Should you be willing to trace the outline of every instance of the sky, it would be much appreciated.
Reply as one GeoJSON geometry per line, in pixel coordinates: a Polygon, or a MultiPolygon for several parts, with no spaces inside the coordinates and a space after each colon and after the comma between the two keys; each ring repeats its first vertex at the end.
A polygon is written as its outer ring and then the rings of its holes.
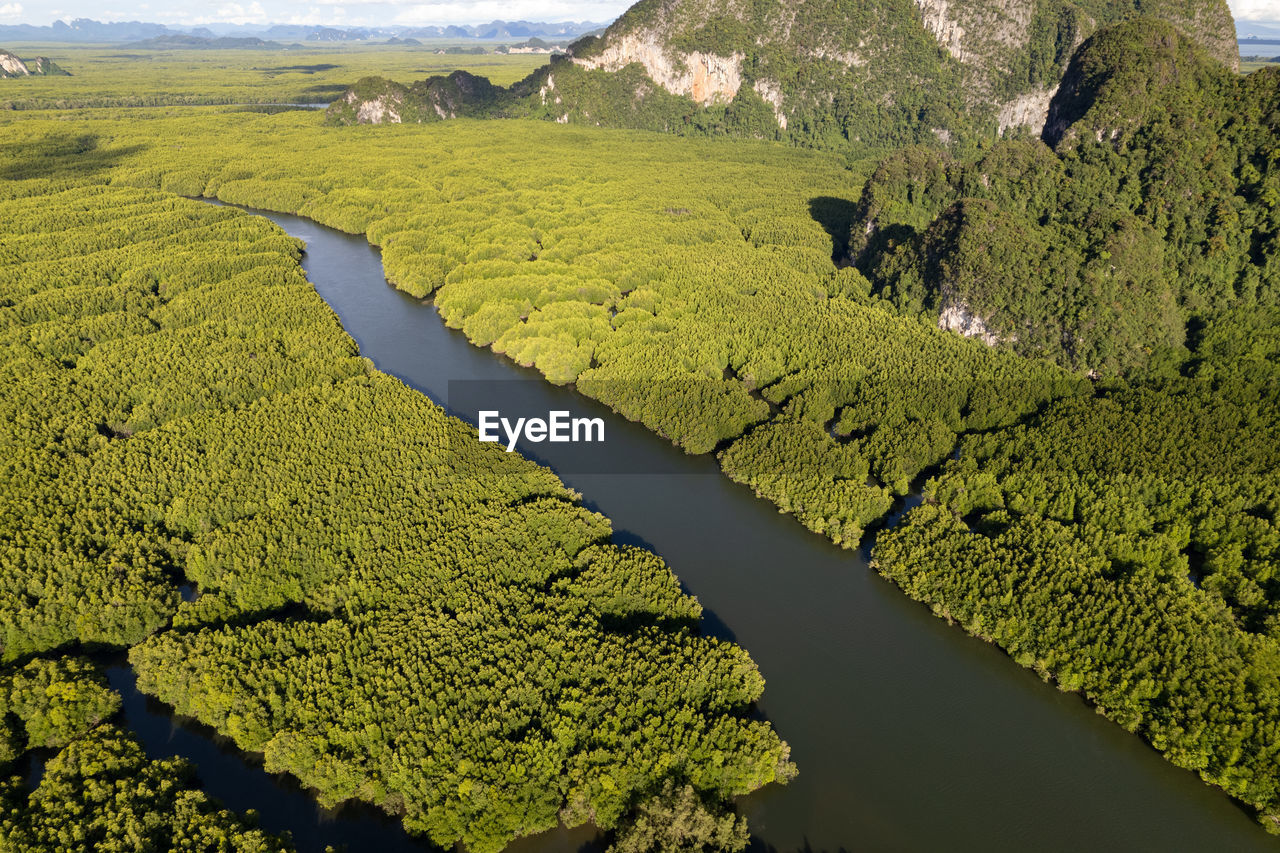
{"type": "MultiPolygon", "coordinates": [[[[0,0],[0,23],[48,24],[55,20],[82,17],[105,21],[136,20],[178,25],[286,23],[367,26],[483,23],[496,19],[542,21],[610,21],[632,3],[606,0],[176,0],[0,0]]],[[[1280,22],[1280,0],[1228,0],[1236,19],[1280,22]]]]}
{"type": "Polygon", "coordinates": [[[1267,21],[1271,22],[1280,21],[1280,0],[1228,0],[1233,14],[1237,20],[1267,21]]]}
{"type": "Polygon", "coordinates": [[[26,23],[39,25],[82,17],[103,21],[142,21],[178,25],[283,23],[370,26],[483,23],[495,20],[523,20],[543,22],[576,21],[611,22],[635,0],[597,0],[175,0],[4,0],[0,0],[0,24],[26,23]]]}

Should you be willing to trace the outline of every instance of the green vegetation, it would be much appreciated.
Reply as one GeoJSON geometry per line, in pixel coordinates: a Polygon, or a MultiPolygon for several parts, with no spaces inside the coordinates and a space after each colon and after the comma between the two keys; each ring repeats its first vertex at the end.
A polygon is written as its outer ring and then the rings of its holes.
{"type": "Polygon", "coordinates": [[[611,853],[649,853],[653,851],[669,851],[673,853],[701,853],[706,850],[737,852],[745,849],[749,840],[745,819],[737,818],[731,813],[715,812],[687,785],[678,790],[668,781],[658,795],[640,805],[635,816],[619,829],[617,840],[610,849],[611,853]]]}
{"type": "Polygon", "coordinates": [[[471,115],[483,115],[490,109],[501,91],[484,78],[459,70],[445,76],[434,76],[407,87],[376,77],[361,78],[344,96],[329,107],[327,114],[331,121],[352,125],[365,117],[360,114],[360,106],[373,104],[380,108],[377,112],[378,119],[414,123],[471,115]]]}
{"type": "MultiPolygon", "coordinates": [[[[389,278],[412,295],[433,297],[444,319],[475,342],[536,368],[554,382],[569,383],[694,452],[723,451],[726,470],[812,527],[850,547],[922,471],[948,457],[959,433],[1013,422],[1052,396],[1082,391],[1081,382],[1062,371],[932,329],[873,302],[861,275],[831,263],[833,232],[814,219],[821,192],[852,179],[838,158],[766,145],[699,141],[561,128],[534,122],[457,122],[397,129],[317,128],[315,115],[162,118],[140,127],[107,121],[82,126],[97,133],[112,181],[300,213],[378,243],[389,278]],[[154,148],[147,140],[162,129],[167,143],[154,148]],[[1007,382],[1026,390],[1018,395],[995,389],[1007,382]],[[235,133],[211,134],[213,124],[236,128],[235,133]]],[[[43,146],[48,125],[26,120],[13,128],[43,146]]]]}
{"type": "Polygon", "coordinates": [[[185,853],[262,853],[292,850],[291,845],[256,828],[244,819],[218,807],[193,786],[193,772],[182,759],[147,760],[140,747],[125,734],[111,726],[103,726],[68,746],[49,761],[39,786],[27,797],[16,778],[0,785],[0,839],[4,850],[19,853],[56,850],[71,853],[107,853],[116,851],[161,850],[185,853]]]}
{"type": "Polygon", "coordinates": [[[9,729],[0,743],[0,765],[28,749],[64,747],[115,713],[121,705],[120,696],[108,687],[95,667],[83,659],[63,658],[56,660],[33,660],[23,667],[0,675],[0,724],[9,729]]]}
{"type": "MultiPolygon", "coordinates": [[[[438,843],[496,852],[514,838],[568,822],[610,828],[667,780],[676,780],[716,804],[792,774],[786,747],[765,722],[747,718],[764,682],[744,650],[697,634],[701,609],[654,554],[611,545],[608,520],[583,508],[549,471],[469,437],[470,428],[364,361],[298,267],[300,245],[263,219],[160,192],[105,184],[91,161],[55,145],[9,147],[3,191],[10,216],[0,227],[0,344],[6,378],[0,530],[5,541],[0,606],[4,659],[53,654],[74,643],[128,646],[140,687],[231,737],[241,748],[264,753],[268,770],[294,774],[330,806],[354,797],[375,803],[438,843]],[[199,586],[195,602],[180,602],[176,585],[185,579],[199,586]]],[[[119,795],[111,792],[140,769],[136,748],[101,730],[68,746],[16,825],[38,845],[60,837],[100,850],[145,830],[158,847],[239,843],[240,828],[170,782],[153,792],[149,775],[119,795]],[[100,778],[99,765],[122,770],[85,790],[92,802],[58,796],[59,786],[100,778]]],[[[118,700],[76,662],[39,660],[3,675],[15,748],[21,723],[29,746],[61,745],[112,712],[118,700]]],[[[162,762],[145,772],[167,779],[174,769],[162,762]]]]}
{"type": "MultiPolygon", "coordinates": [[[[455,107],[453,114],[532,118],[694,135],[738,135],[833,149],[886,150],[906,144],[954,145],[991,136],[999,129],[1026,124],[1061,79],[1074,49],[1095,29],[1139,13],[1176,24],[1227,68],[1239,65],[1230,13],[1224,0],[1157,0],[1143,3],[1106,0],[1041,0],[1031,5],[989,0],[918,4],[909,0],[760,0],[731,4],[694,0],[641,0],[600,35],[586,37],[568,48],[573,59],[555,60],[506,90],[483,90],[467,108],[455,107]],[[725,70],[709,74],[701,57],[720,57],[725,70]],[[727,88],[711,89],[715,77],[727,88]]],[[[412,120],[437,120],[429,94],[406,98],[412,120]]],[[[330,116],[334,122],[354,123],[356,111],[340,110],[330,116]]]]}
{"type": "Polygon", "coordinates": [[[313,45],[287,51],[186,49],[162,51],[47,44],[38,46],[58,64],[75,72],[73,77],[27,77],[8,81],[0,92],[0,110],[67,109],[94,107],[153,107],[179,105],[276,104],[330,103],[361,78],[374,74],[405,78],[447,73],[460,68],[486,75],[498,85],[508,85],[526,76],[544,62],[546,57],[526,54],[440,55],[420,47],[371,45],[313,45]]]}
{"type": "MultiPolygon", "coordinates": [[[[471,339],[599,400],[694,453],[716,452],[725,472],[823,535],[850,547],[923,479],[926,503],[878,539],[875,566],[909,593],[1099,709],[1280,826],[1277,471],[1277,79],[1274,71],[1238,78],[1164,24],[1144,20],[1099,32],[1074,56],[1052,115],[1049,146],[1021,137],[945,155],[928,144],[902,149],[872,168],[840,156],[750,141],[687,139],[522,121],[456,121],[417,127],[323,127],[321,115],[168,110],[142,118],[120,111],[78,117],[74,135],[54,116],[5,116],[4,170],[11,199],[0,321],[15,391],[3,436],[15,527],[0,590],[7,659],[49,654],[74,641],[128,645],[142,686],[317,789],[326,804],[354,797],[379,804],[435,840],[487,851],[561,820],[619,828],[618,849],[740,842],[724,800],[791,772],[778,737],[744,715],[762,685],[744,652],[693,632],[699,610],[652,554],[608,545],[609,528],[546,473],[499,451],[439,462],[457,423],[360,360],[296,271],[296,244],[258,221],[174,199],[170,192],[298,213],[377,243],[390,279],[471,339]],[[936,328],[948,308],[1004,341],[995,347],[936,328]],[[197,601],[179,604],[175,584],[184,577],[201,588],[197,601]]],[[[771,116],[764,100],[698,111],[658,92],[604,120],[668,129],[771,116]]],[[[596,80],[642,85],[635,66],[612,75],[557,64],[536,107],[551,116],[587,102],[596,80]]],[[[1031,85],[1061,60],[1061,27],[1022,73],[1031,85]]],[[[475,78],[457,75],[421,87],[441,108],[475,78]]],[[[930,140],[891,121],[882,139],[930,140]]],[[[405,96],[408,91],[370,80],[367,94],[405,96]]],[[[714,39],[740,37],[727,19],[714,39]]]]}
{"type": "MultiPolygon", "coordinates": [[[[628,36],[652,42],[677,61],[695,51],[728,57],[741,54],[743,82],[733,102],[740,107],[761,99],[758,92],[771,92],[786,123],[781,127],[771,106],[766,110],[772,135],[805,145],[841,148],[852,142],[871,147],[934,140],[934,129],[960,131],[972,127],[965,115],[959,66],[920,24],[919,13],[912,3],[888,0],[876,3],[840,2],[758,2],[745,9],[700,2],[641,2],[631,8],[587,52],[599,54],[628,36]]],[[[617,100],[612,112],[592,111],[593,120],[609,125],[614,113],[639,94],[648,99],[650,85],[631,89],[629,97],[617,100]]],[[[577,70],[582,88],[610,88],[609,72],[577,70]]],[[[691,110],[701,112],[688,98],[679,98],[691,110]]],[[[571,93],[565,97],[570,106],[577,104],[571,93]]]]}
{"type": "Polygon", "coordinates": [[[6,395],[4,402],[4,494],[1,599],[4,660],[55,649],[74,642],[129,646],[168,622],[179,602],[176,584],[190,539],[162,491],[138,492],[153,461],[136,437],[208,410],[237,410],[262,397],[363,374],[365,370],[328,309],[317,301],[300,272],[280,264],[298,256],[297,244],[279,232],[228,211],[206,212],[181,199],[97,187],[69,190],[12,181],[4,184],[13,218],[3,235],[6,263],[0,278],[6,395]]]}
{"type": "Polygon", "coordinates": [[[881,295],[929,320],[958,305],[1016,351],[1051,356],[1069,367],[1128,378],[1100,383],[1095,394],[1059,398],[1019,425],[964,437],[956,454],[924,488],[924,504],[877,539],[874,565],[938,614],[1005,648],[1016,661],[1095,703],[1100,712],[1143,737],[1172,760],[1256,808],[1266,829],[1280,833],[1280,511],[1280,343],[1280,269],[1276,129],[1280,76],[1271,69],[1238,79],[1169,28],[1151,20],[1101,31],[1076,54],[1049,119],[1053,150],[1038,142],[1005,142],[967,163],[919,149],[903,150],[881,164],[862,192],[850,246],[881,295]]]}
{"type": "Polygon", "coordinates": [[[1144,737],[1173,761],[1259,809],[1267,829],[1280,832],[1280,548],[1280,409],[1275,332],[1280,312],[1271,310],[1213,324],[1204,334],[1190,379],[1120,388],[1095,398],[1073,398],[1052,406],[1022,426],[964,440],[959,453],[925,489],[925,504],[879,537],[874,554],[877,567],[937,613],[1006,649],[1016,660],[1066,689],[1082,691],[1105,715],[1144,737]],[[1266,334],[1250,346],[1250,326],[1266,334]]]}
{"type": "Polygon", "coordinates": [[[1255,71],[1280,63],[1280,56],[1267,57],[1257,56],[1241,57],[1240,69],[1240,73],[1246,75],[1255,71]]]}
{"type": "Polygon", "coordinates": [[[1274,68],[1239,79],[1166,25],[1141,20],[1102,31],[1080,48],[1051,110],[1047,134],[1056,144],[1053,150],[1036,141],[1003,142],[973,160],[958,161],[940,153],[907,148],[882,163],[864,189],[849,241],[859,266],[880,294],[908,313],[922,312],[930,321],[955,310],[980,318],[984,331],[1026,355],[1045,355],[1072,369],[1112,375],[1135,370],[1164,370],[1186,358],[1186,329],[1224,310],[1276,305],[1280,297],[1280,150],[1276,146],[1280,75],[1274,68]]]}
{"type": "Polygon", "coordinates": [[[670,93],[650,80],[638,64],[631,64],[615,72],[589,71],[558,57],[551,65],[513,87],[500,115],[529,117],[568,123],[647,130],[691,136],[737,135],[770,140],[781,138],[773,111],[754,90],[744,89],[728,104],[699,108],[686,98],[670,93]]]}
{"type": "Polygon", "coordinates": [[[20,78],[31,76],[70,76],[68,72],[45,56],[37,56],[32,60],[25,62],[9,51],[0,49],[0,79],[20,78]]]}
{"type": "Polygon", "coordinates": [[[734,134],[761,139],[781,138],[771,108],[753,90],[744,90],[728,105],[699,109],[688,100],[655,87],[639,65],[632,65],[613,73],[586,71],[559,55],[550,64],[507,88],[492,85],[488,79],[460,71],[430,77],[407,86],[379,76],[362,78],[331,105],[326,114],[329,123],[337,125],[368,123],[432,123],[459,117],[496,118],[531,118],[698,136],[734,134]],[[634,97],[637,90],[646,92],[643,98],[634,97]],[[390,106],[390,114],[379,108],[390,106]]]}

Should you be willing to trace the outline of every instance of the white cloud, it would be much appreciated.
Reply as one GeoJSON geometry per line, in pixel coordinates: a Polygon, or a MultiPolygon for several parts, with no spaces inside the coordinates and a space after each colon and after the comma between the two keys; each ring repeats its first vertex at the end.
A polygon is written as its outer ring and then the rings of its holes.
{"type": "Polygon", "coordinates": [[[310,6],[305,13],[295,13],[283,22],[294,25],[329,24],[334,23],[333,16],[337,13],[345,13],[342,9],[334,7],[327,9],[322,9],[316,6],[310,6]]]}
{"type": "Polygon", "coordinates": [[[1280,0],[1229,0],[1231,9],[1235,18],[1241,20],[1266,21],[1280,21],[1280,0]]]}
{"type": "MultiPolygon", "coordinates": [[[[393,20],[399,24],[434,24],[477,23],[495,20],[525,20],[549,22],[571,20],[612,20],[632,4],[628,2],[585,2],[578,0],[448,0],[429,2],[417,0],[356,0],[356,2],[400,7],[393,20]]],[[[331,0],[350,5],[350,0],[331,0]]]]}
{"type": "MultiPolygon", "coordinates": [[[[608,21],[613,19],[631,5],[632,0],[181,0],[172,4],[161,4],[151,0],[119,0],[124,7],[119,11],[105,11],[100,0],[64,0],[63,9],[25,8],[23,0],[0,0],[0,20],[41,23],[81,16],[105,20],[155,20],[193,24],[225,23],[256,24],[275,22],[320,23],[356,25],[481,23],[496,19],[545,21],[582,20],[608,21]]],[[[1228,0],[1235,18],[1242,21],[1280,22],[1280,0],[1228,0]]]]}
{"type": "Polygon", "coordinates": [[[233,2],[220,5],[213,15],[200,17],[192,21],[197,24],[223,23],[232,24],[263,24],[268,23],[268,16],[261,3],[255,0],[246,6],[240,3],[233,2]]]}
{"type": "MultiPolygon", "coordinates": [[[[150,11],[140,17],[137,6],[131,17],[181,25],[285,23],[299,25],[358,26],[478,24],[496,20],[525,20],[543,22],[572,21],[611,21],[632,4],[629,0],[252,0],[186,0],[175,8],[157,5],[152,0],[150,11]]],[[[95,13],[77,10],[73,16],[93,17],[95,13]]]]}

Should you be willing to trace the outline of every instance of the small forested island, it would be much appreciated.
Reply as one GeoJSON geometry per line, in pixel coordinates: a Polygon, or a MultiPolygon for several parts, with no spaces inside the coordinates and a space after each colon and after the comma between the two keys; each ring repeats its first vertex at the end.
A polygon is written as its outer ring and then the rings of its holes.
{"type": "MultiPolygon", "coordinates": [[[[315,850],[263,804],[231,809],[210,793],[193,757],[158,750],[131,722],[131,700],[222,745],[251,773],[287,780],[333,821],[363,806],[385,816],[397,842],[475,851],[570,849],[580,839],[624,853],[785,848],[741,798],[777,798],[805,767],[775,701],[752,645],[715,611],[716,588],[689,589],[643,531],[618,527],[558,471],[500,447],[360,348],[302,268],[308,247],[254,211],[294,214],[377,247],[387,282],[471,344],[720,468],[722,484],[796,519],[783,535],[809,538],[876,581],[956,643],[993,643],[1000,673],[1071,694],[1248,813],[1247,842],[1264,849],[1280,831],[1280,64],[1242,73],[1231,14],[1224,0],[875,2],[642,0],[606,28],[521,23],[459,31],[326,29],[307,47],[290,27],[180,31],[156,25],[118,25],[117,46],[56,45],[32,64],[0,51],[6,86],[0,118],[0,365],[0,770],[0,850],[315,850]]],[[[873,724],[832,711],[828,743],[874,736],[873,724]]],[[[794,632],[813,628],[779,600],[777,620],[794,632]]],[[[831,648],[832,679],[840,657],[884,650],[831,648]]],[[[782,562],[767,571],[815,579],[782,562]]]]}

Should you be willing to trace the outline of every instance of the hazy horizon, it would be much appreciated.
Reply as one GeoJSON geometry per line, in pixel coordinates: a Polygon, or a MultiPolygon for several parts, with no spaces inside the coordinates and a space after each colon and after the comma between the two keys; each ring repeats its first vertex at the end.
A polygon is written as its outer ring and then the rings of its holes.
{"type": "Polygon", "coordinates": [[[195,2],[179,6],[154,6],[149,2],[116,2],[105,8],[101,3],[75,1],[34,7],[17,0],[0,1],[0,25],[47,26],[58,20],[90,19],[102,22],[146,22],[178,27],[193,27],[214,25],[255,26],[286,24],[346,27],[439,26],[484,24],[496,20],[550,23],[591,21],[600,22],[612,21],[632,3],[569,0],[496,2],[489,0],[446,2],[404,2],[400,0],[322,0],[318,2],[293,2],[289,0],[253,0],[242,2],[195,2]]]}
{"type": "MultiPolygon", "coordinates": [[[[487,23],[496,20],[550,22],[611,21],[633,4],[624,0],[419,0],[201,0],[175,6],[135,0],[109,0],[109,6],[92,0],[56,0],[52,3],[35,5],[28,0],[0,0],[0,25],[26,24],[40,26],[84,17],[102,22],[148,22],[180,27],[217,25],[258,26],[285,24],[361,27],[419,26],[487,23]]],[[[1235,20],[1280,25],[1280,0],[1228,0],[1235,20]]]]}

